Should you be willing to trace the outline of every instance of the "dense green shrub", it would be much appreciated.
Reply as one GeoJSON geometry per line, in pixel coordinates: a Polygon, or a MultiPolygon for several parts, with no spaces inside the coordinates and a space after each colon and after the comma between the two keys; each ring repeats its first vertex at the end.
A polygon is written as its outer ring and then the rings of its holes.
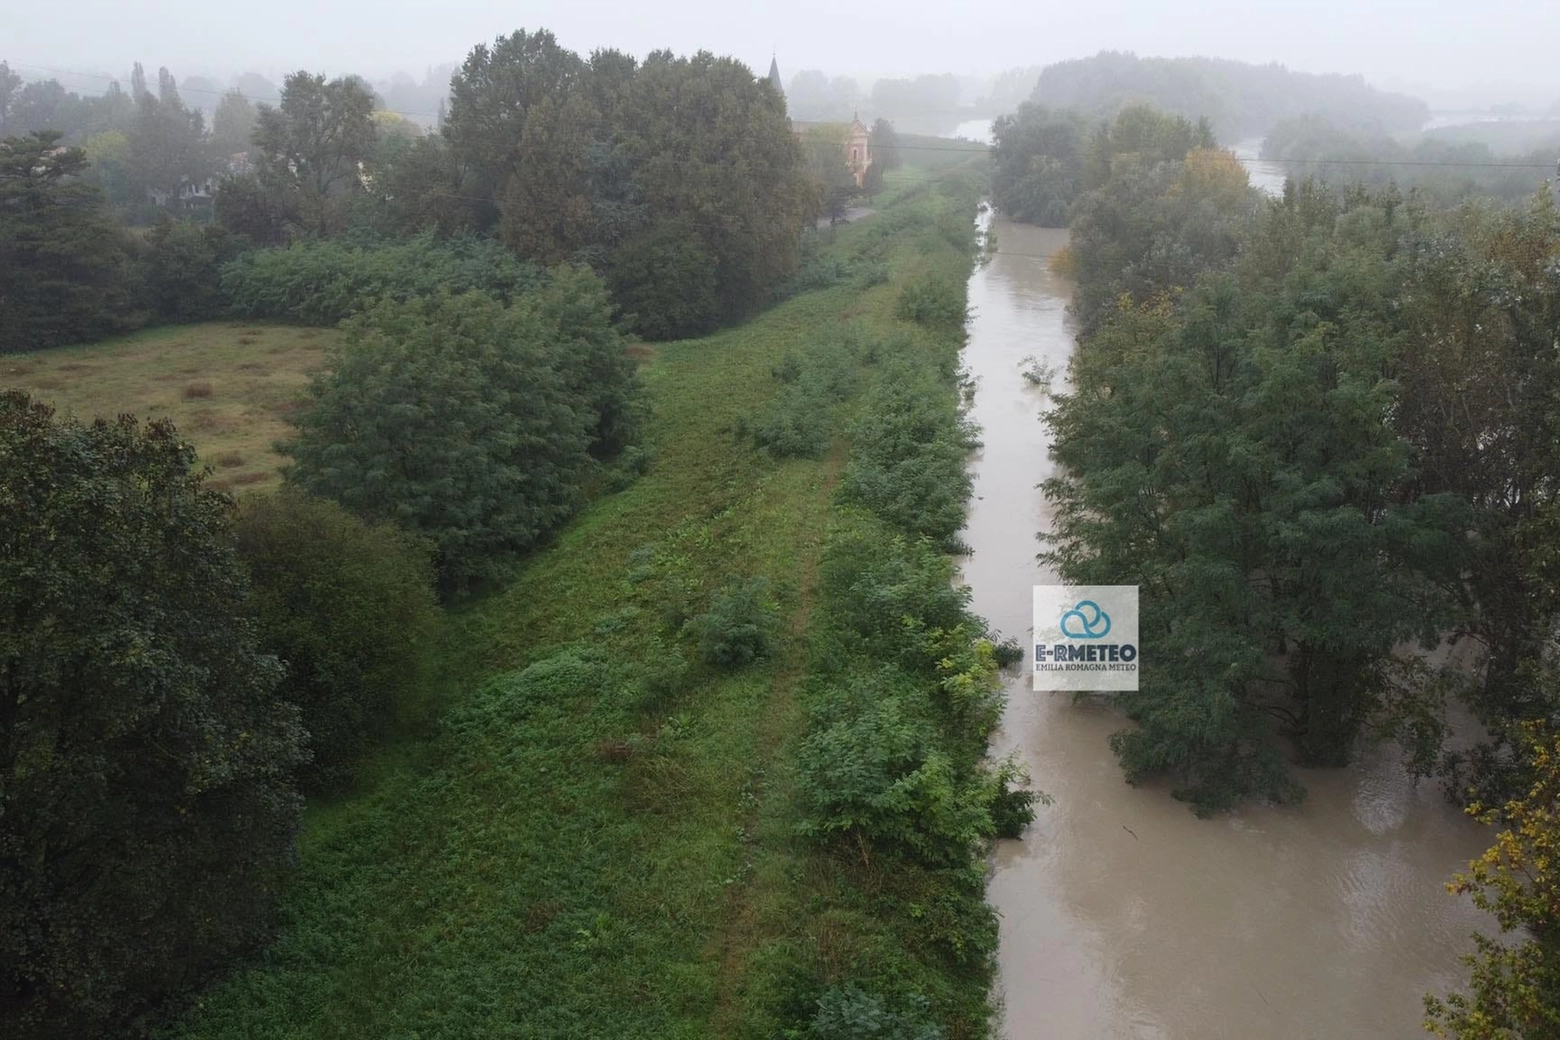
{"type": "Polygon", "coordinates": [[[383,297],[402,302],[416,296],[481,290],[505,302],[540,285],[545,280],[540,268],[517,259],[495,240],[477,237],[438,239],[430,233],[406,241],[369,247],[355,247],[340,241],[316,240],[249,252],[224,265],[220,281],[237,314],[254,318],[272,318],[314,325],[330,325],[364,311],[383,297]]]}
{"type": "Polygon", "coordinates": [[[909,1008],[904,1011],[892,1011],[882,997],[867,993],[853,985],[829,990],[818,999],[817,1011],[806,1034],[809,1040],[943,1040],[945,1032],[931,1020],[928,1002],[922,996],[908,999],[909,1008]]]}
{"type": "Polygon", "coordinates": [[[432,541],[442,587],[457,592],[477,581],[503,577],[516,559],[572,515],[581,502],[593,431],[599,422],[573,383],[575,357],[561,365],[559,350],[579,341],[581,328],[565,332],[552,306],[529,301],[506,308],[490,296],[472,292],[462,296],[381,304],[348,326],[346,345],[333,355],[331,368],[311,384],[312,405],[299,416],[299,437],[287,448],[296,460],[288,479],[311,492],[333,499],[369,521],[391,521],[432,541]]]}
{"type": "Polygon", "coordinates": [[[832,435],[832,414],[828,400],[820,394],[800,385],[792,384],[782,388],[758,418],[752,421],[748,429],[755,445],[766,450],[776,458],[798,457],[805,458],[820,458],[827,452],[832,435]]]}
{"type": "Polygon", "coordinates": [[[426,691],[440,619],[432,592],[432,570],[425,550],[392,525],[367,525],[333,503],[286,489],[274,495],[251,496],[243,503],[235,528],[239,553],[248,568],[255,590],[248,609],[256,624],[262,648],[278,657],[286,669],[281,696],[298,705],[313,757],[302,774],[313,786],[329,785],[345,777],[357,757],[426,691]]]}
{"type": "Polygon", "coordinates": [[[777,611],[771,600],[770,583],[766,577],[730,581],[713,599],[708,610],[689,620],[688,629],[697,640],[700,656],[707,663],[724,667],[739,667],[766,656],[771,646],[777,611]]]}
{"type": "Polygon", "coordinates": [[[958,548],[957,535],[964,523],[964,508],[972,482],[966,470],[967,457],[975,442],[973,431],[960,412],[957,393],[924,370],[905,366],[878,384],[855,425],[853,454],[840,486],[846,499],[857,501],[905,532],[929,537],[945,548],[958,548]]]}
{"type": "Polygon", "coordinates": [[[219,226],[201,227],[189,221],[175,222],[165,217],[148,233],[140,264],[144,298],[159,320],[177,323],[207,320],[218,316],[224,308],[225,302],[220,280],[221,265],[236,253],[239,241],[219,226]]]}
{"type": "Polygon", "coordinates": [[[871,518],[860,517],[842,526],[829,541],[820,570],[824,601],[840,629],[861,639],[861,648],[882,659],[902,660],[907,650],[917,649],[905,643],[907,619],[918,630],[952,630],[968,620],[969,588],[957,584],[955,563],[927,540],[912,540],[871,518]]]}
{"type": "Polygon", "coordinates": [[[961,327],[966,319],[967,297],[964,284],[934,275],[929,275],[906,285],[901,291],[896,306],[896,314],[899,318],[925,326],[949,329],[961,327]]]}
{"type": "Polygon", "coordinates": [[[244,611],[248,585],[230,542],[231,501],[202,485],[193,450],[166,421],[142,427],[130,416],[89,426],[54,419],[50,411],[16,392],[0,395],[0,806],[0,1034],[14,1038],[126,1035],[143,1015],[264,941],[301,808],[290,776],[304,756],[296,709],[275,696],[281,667],[259,648],[244,611]]]}
{"type": "Polygon", "coordinates": [[[939,743],[924,685],[901,673],[887,672],[847,679],[844,687],[825,696],[797,756],[803,812],[800,833],[819,838],[842,836],[861,844],[899,851],[925,864],[951,866],[967,863],[981,841],[995,834],[990,810],[997,791],[988,774],[960,770],[939,743]]]}

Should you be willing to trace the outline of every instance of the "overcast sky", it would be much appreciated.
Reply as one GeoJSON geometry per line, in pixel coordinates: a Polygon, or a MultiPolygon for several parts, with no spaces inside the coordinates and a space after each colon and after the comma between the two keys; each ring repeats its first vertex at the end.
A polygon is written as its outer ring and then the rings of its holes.
{"type": "Polygon", "coordinates": [[[335,74],[354,70],[375,79],[400,68],[421,77],[427,66],[461,59],[474,43],[517,28],[551,28],[565,45],[582,52],[609,45],[638,55],[658,47],[732,54],[764,72],[773,50],[787,79],[798,69],[815,68],[862,78],[933,71],[984,74],[1117,48],[1155,55],[1206,54],[1257,62],[1278,61],[1303,71],[1364,73],[1373,83],[1391,87],[1519,86],[1550,100],[1560,99],[1560,0],[1313,0],[1304,4],[1218,0],[972,0],[935,4],[910,0],[895,4],[809,0],[720,3],[713,0],[535,0],[529,3],[470,0],[436,3],[395,0],[181,0],[66,0],[43,3],[6,0],[0,20],[0,57],[15,64],[118,73],[138,58],[150,69],[166,64],[179,77],[253,70],[272,76],[300,66],[335,74]]]}

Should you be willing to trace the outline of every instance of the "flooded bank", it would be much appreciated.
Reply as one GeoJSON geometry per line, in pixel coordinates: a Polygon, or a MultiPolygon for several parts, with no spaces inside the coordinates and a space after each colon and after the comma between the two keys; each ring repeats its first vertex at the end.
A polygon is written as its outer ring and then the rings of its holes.
{"type": "MultiPolygon", "coordinates": [[[[1486,922],[1464,899],[1446,894],[1444,881],[1488,844],[1489,834],[1445,804],[1435,783],[1412,784],[1389,753],[1378,754],[1346,770],[1300,772],[1311,795],[1298,810],[1250,806],[1232,815],[1201,821],[1164,789],[1127,786],[1105,740],[1125,723],[1106,709],[1031,691],[1028,672],[1007,677],[1009,705],[993,751],[1016,752],[1054,804],[1041,807],[1023,839],[999,844],[989,896],[1001,915],[1000,982],[1004,1033],[1013,1040],[1358,1038],[1422,1036],[1422,995],[1462,985],[1465,973],[1457,958],[1471,947],[1469,933],[1486,922]]],[[[1064,317],[1070,286],[1047,268],[1046,258],[1067,241],[1065,231],[996,222],[997,253],[970,279],[971,324],[965,364],[978,381],[972,413],[985,444],[973,463],[975,487],[965,538],[974,550],[962,569],[977,611],[1004,633],[1025,641],[1031,629],[1031,585],[1055,580],[1037,562],[1035,533],[1050,522],[1038,483],[1051,473],[1040,393],[1021,377],[1024,359],[1031,355],[1063,372],[1074,343],[1064,317]]]]}

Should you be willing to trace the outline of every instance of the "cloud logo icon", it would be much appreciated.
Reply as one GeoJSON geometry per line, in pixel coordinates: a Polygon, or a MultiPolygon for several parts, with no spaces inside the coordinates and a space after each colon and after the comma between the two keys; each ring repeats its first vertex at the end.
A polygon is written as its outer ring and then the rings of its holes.
{"type": "Polygon", "coordinates": [[[1109,633],[1111,626],[1110,616],[1092,600],[1082,600],[1061,615],[1060,630],[1065,637],[1073,639],[1102,639],[1109,633]]]}

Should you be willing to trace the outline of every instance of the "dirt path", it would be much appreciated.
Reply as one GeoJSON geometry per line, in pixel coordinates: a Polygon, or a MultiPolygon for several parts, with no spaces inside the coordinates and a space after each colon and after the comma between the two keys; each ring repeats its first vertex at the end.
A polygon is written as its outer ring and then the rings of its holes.
{"type": "MultiPolygon", "coordinates": [[[[744,832],[752,836],[758,827],[763,810],[776,795],[768,779],[770,767],[790,742],[795,720],[795,688],[806,672],[807,658],[806,632],[815,595],[824,531],[821,525],[797,563],[798,605],[791,616],[785,652],[771,685],[758,726],[759,757],[753,772],[766,778],[756,789],[756,800],[743,819],[744,832]]],[[[717,1004],[711,1020],[716,1036],[733,1036],[740,1022],[739,996],[747,957],[758,937],[758,914],[753,897],[754,877],[751,873],[729,889],[726,909],[716,943],[720,960],[717,1004]]],[[[817,495],[821,514],[825,518],[849,449],[844,440],[837,441],[824,460],[825,464],[817,495]]]]}

